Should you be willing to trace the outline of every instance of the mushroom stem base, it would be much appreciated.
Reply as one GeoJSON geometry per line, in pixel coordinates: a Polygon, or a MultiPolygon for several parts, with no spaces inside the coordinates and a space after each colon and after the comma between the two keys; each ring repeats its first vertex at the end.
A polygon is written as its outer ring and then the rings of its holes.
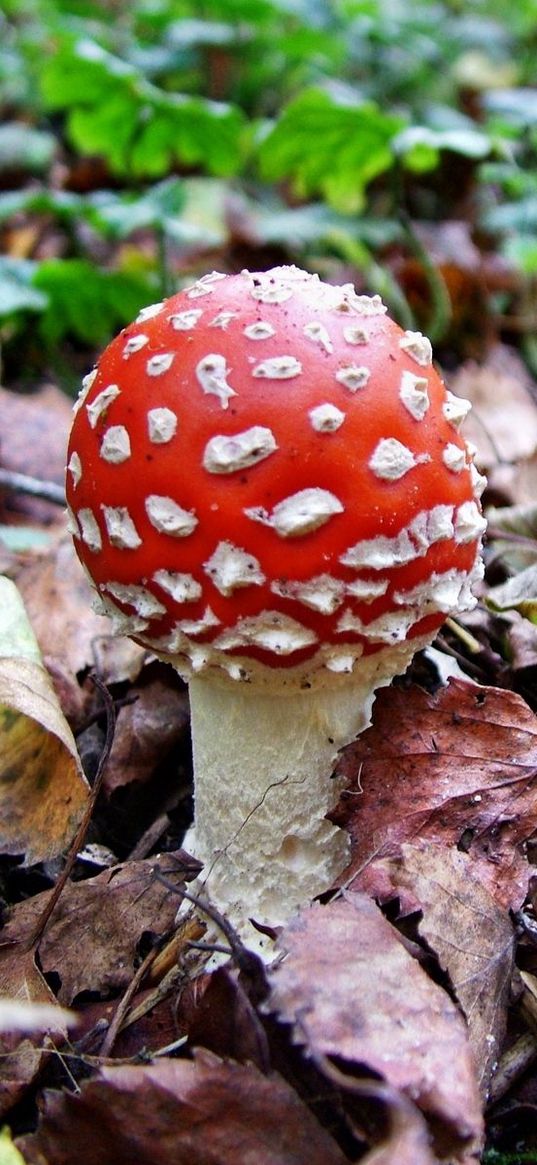
{"type": "Polygon", "coordinates": [[[185,840],[185,847],[205,864],[197,886],[232,921],[250,946],[271,945],[246,921],[251,918],[269,927],[279,927],[306,901],[330,887],[336,875],[346,866],[349,855],[348,834],[331,824],[325,816],[337,801],[341,783],[331,775],[337,751],[369,725],[374,693],[362,691],[355,677],[336,689],[274,694],[241,684],[227,684],[204,677],[190,680],[193,750],[196,781],[194,826],[185,840]]]}

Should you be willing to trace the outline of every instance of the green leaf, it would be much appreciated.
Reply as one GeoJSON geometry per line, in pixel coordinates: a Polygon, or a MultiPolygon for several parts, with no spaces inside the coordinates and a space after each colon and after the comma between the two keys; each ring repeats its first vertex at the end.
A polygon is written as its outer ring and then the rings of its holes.
{"type": "Polygon", "coordinates": [[[48,304],[40,321],[40,332],[47,343],[54,346],[65,336],[70,334],[89,345],[105,344],[118,328],[131,320],[154,293],[154,288],[144,276],[118,271],[100,271],[87,261],[80,259],[63,260],[53,259],[42,262],[36,270],[33,281],[35,289],[47,296],[48,304]]]}
{"type": "Polygon", "coordinates": [[[527,566],[537,564],[537,504],[533,502],[498,508],[490,507],[487,511],[487,518],[489,525],[489,536],[494,545],[494,555],[501,557],[502,562],[509,572],[514,573],[522,571],[527,566]]]}
{"type": "Polygon", "coordinates": [[[529,88],[520,87],[507,89],[493,90],[484,95],[483,101],[486,111],[494,116],[504,118],[519,128],[528,126],[537,125],[537,91],[529,88]]]}
{"type": "Polygon", "coordinates": [[[146,194],[139,198],[118,195],[110,191],[99,191],[88,200],[89,218],[93,225],[115,239],[124,239],[138,230],[155,228],[166,229],[173,226],[184,208],[186,198],[183,183],[180,179],[171,178],[149,188],[146,194]]]}
{"type": "Polygon", "coordinates": [[[220,175],[233,175],[242,165],[244,116],[238,108],[206,99],[165,92],[149,82],[139,70],[90,41],[85,40],[74,44],[64,40],[55,57],[45,65],[42,80],[42,90],[47,107],[52,110],[66,109],[68,134],[71,141],[81,153],[103,155],[114,174],[156,178],[168,173],[176,161],[189,166],[198,165],[208,172],[220,175]]]}
{"type": "Polygon", "coordinates": [[[502,248],[502,252],[511,263],[527,276],[533,278],[537,275],[537,240],[534,234],[517,233],[506,240],[502,248]]]}
{"type": "Polygon", "coordinates": [[[20,170],[37,175],[48,169],[56,152],[56,141],[53,135],[47,132],[35,129],[23,122],[9,122],[0,126],[0,173],[7,171],[20,170]]]}
{"type": "Polygon", "coordinates": [[[36,264],[28,260],[24,260],[7,257],[0,257],[0,317],[8,317],[23,311],[42,311],[47,305],[47,295],[31,285],[36,269],[36,264]]]}
{"type": "Polygon", "coordinates": [[[68,192],[30,188],[32,187],[0,194],[0,222],[5,222],[18,213],[53,214],[60,219],[64,218],[68,220],[78,214],[83,214],[84,199],[68,192]]]}
{"type": "Polygon", "coordinates": [[[25,1159],[14,1144],[12,1138],[9,1128],[5,1127],[0,1131],[0,1165],[25,1165],[25,1159]]]}
{"type": "Polygon", "coordinates": [[[364,206],[366,188],[369,183],[392,166],[394,161],[392,141],[404,124],[403,118],[383,113],[374,102],[351,103],[338,100],[320,89],[310,88],[302,93],[288,105],[259,147],[259,163],[262,177],[269,181],[291,178],[297,195],[304,197],[321,193],[335,210],[350,213],[360,210],[364,206]]]}
{"type": "Polygon", "coordinates": [[[406,167],[416,173],[420,173],[432,170],[438,165],[441,152],[445,150],[476,160],[480,160],[488,156],[492,147],[492,142],[488,135],[471,128],[458,128],[439,130],[424,126],[408,126],[396,137],[393,146],[395,152],[403,158],[406,167]]]}
{"type": "Polygon", "coordinates": [[[537,623],[537,566],[532,565],[500,585],[490,588],[486,596],[486,601],[489,606],[498,611],[515,610],[527,618],[533,623],[537,623]]]}

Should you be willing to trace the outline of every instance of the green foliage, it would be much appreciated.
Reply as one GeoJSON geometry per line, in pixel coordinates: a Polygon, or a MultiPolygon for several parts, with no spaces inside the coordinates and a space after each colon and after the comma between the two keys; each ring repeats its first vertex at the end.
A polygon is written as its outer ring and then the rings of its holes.
{"type": "Polygon", "coordinates": [[[262,142],[259,153],[261,175],[267,182],[291,177],[296,195],[303,197],[321,193],[336,210],[349,213],[362,210],[365,200],[365,189],[370,182],[389,169],[394,163],[393,140],[404,124],[402,118],[384,113],[372,102],[354,102],[340,99],[318,89],[310,89],[303,92],[288,105],[275,125],[262,142]]]}
{"type": "Polygon", "coordinates": [[[164,175],[178,161],[189,166],[201,165],[210,172],[217,174],[233,174],[240,166],[242,117],[237,109],[200,98],[188,98],[181,94],[166,94],[149,83],[137,69],[102,49],[95,41],[87,40],[74,43],[65,42],[47,64],[42,76],[42,89],[46,107],[50,110],[67,110],[68,134],[73,145],[84,154],[102,154],[115,174],[154,178],[164,175]]]}
{"type": "Polygon", "coordinates": [[[47,307],[47,297],[33,286],[32,282],[35,271],[35,264],[29,261],[5,257],[0,257],[0,319],[4,320],[19,313],[30,311],[35,312],[42,312],[47,307]]]}
{"type": "Polygon", "coordinates": [[[118,271],[100,271],[83,259],[62,260],[52,259],[40,263],[35,270],[32,282],[34,288],[46,297],[46,305],[39,321],[40,334],[48,345],[55,346],[66,336],[70,335],[90,345],[103,345],[119,327],[131,320],[154,293],[148,280],[134,274],[118,271]]]}
{"type": "MultiPolygon", "coordinates": [[[[380,290],[404,324],[429,327],[440,339],[450,324],[450,297],[420,240],[420,220],[435,224],[464,214],[473,233],[485,233],[516,275],[526,315],[531,316],[537,265],[537,102],[533,67],[537,45],[537,0],[481,0],[469,6],[458,0],[254,0],[71,0],[4,0],[0,17],[0,211],[8,252],[0,268],[0,316],[18,336],[29,312],[38,314],[47,352],[57,350],[67,335],[88,346],[99,343],[141,298],[164,294],[207,265],[231,268],[249,247],[255,264],[257,246],[337,277],[341,264],[373,290],[380,290]],[[398,272],[406,259],[419,266],[429,300],[417,321],[398,272]],[[55,246],[40,248],[41,236],[51,232],[55,246]]],[[[513,292],[505,292],[501,311],[518,310],[513,292]]]]}

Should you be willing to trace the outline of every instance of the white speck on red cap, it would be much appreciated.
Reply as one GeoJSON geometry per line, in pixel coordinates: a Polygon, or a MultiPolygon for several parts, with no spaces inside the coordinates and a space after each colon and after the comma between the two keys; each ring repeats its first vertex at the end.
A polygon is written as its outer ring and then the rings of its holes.
{"type": "Polygon", "coordinates": [[[453,506],[440,504],[427,511],[421,511],[393,537],[381,535],[374,538],[360,540],[346,550],[340,557],[341,564],[356,569],[367,567],[376,570],[381,570],[403,565],[427,554],[429,548],[437,542],[452,539],[454,532],[453,516],[454,512],[453,506]]]}
{"type": "Polygon", "coordinates": [[[248,339],[257,340],[261,340],[269,338],[276,334],[276,330],[268,321],[259,320],[243,328],[243,333],[248,339]]]}
{"type": "Polygon", "coordinates": [[[329,354],[333,352],[334,347],[333,343],[325,326],[321,323],[317,321],[312,321],[305,324],[303,330],[305,336],[325,350],[329,354]]]}
{"type": "Polygon", "coordinates": [[[363,648],[361,644],[354,644],[351,646],[347,646],[339,648],[328,647],[323,650],[323,662],[327,670],[336,674],[351,674],[354,669],[355,662],[363,655],[363,648]]]}
{"type": "Polygon", "coordinates": [[[229,373],[224,355],[216,353],[209,353],[200,360],[196,366],[195,372],[197,380],[205,394],[217,396],[223,409],[227,409],[230,397],[237,395],[235,391],[227,382],[227,377],[229,373]]]}
{"type": "Polygon", "coordinates": [[[359,602],[368,604],[373,602],[380,597],[385,594],[388,589],[389,584],[387,579],[378,580],[363,578],[359,578],[347,584],[345,588],[346,593],[359,601],[359,602]]]}
{"type": "Polygon", "coordinates": [[[202,309],[192,309],[170,314],[167,318],[174,330],[181,331],[192,330],[196,325],[203,313],[202,309]]]}
{"type": "Polygon", "coordinates": [[[291,298],[293,294],[293,288],[287,284],[273,278],[266,278],[262,275],[256,277],[256,281],[252,286],[250,294],[256,301],[268,304],[280,304],[291,298]]]}
{"type": "Polygon", "coordinates": [[[177,629],[181,634],[192,635],[204,634],[206,631],[219,625],[221,622],[209,606],[207,606],[201,618],[196,620],[180,620],[176,625],[177,629]]]}
{"type": "Polygon", "coordinates": [[[468,501],[461,504],[456,511],[454,527],[454,537],[456,542],[460,544],[469,543],[479,538],[486,528],[487,523],[483,517],[476,502],[472,501],[468,501]]]}
{"type": "Polygon", "coordinates": [[[119,397],[121,390],[117,384],[110,384],[97,395],[91,404],[86,405],[86,411],[91,428],[95,429],[98,423],[106,414],[113,401],[119,397]]]}
{"type": "MultiPolygon", "coordinates": [[[[426,613],[442,611],[446,616],[458,610],[461,604],[461,590],[465,586],[468,577],[467,572],[463,572],[452,569],[441,573],[434,572],[428,579],[407,590],[393,592],[393,600],[400,605],[418,607],[420,619],[426,613]]],[[[475,605],[476,599],[471,604],[475,605]]]]}
{"type": "Polygon", "coordinates": [[[401,643],[406,639],[410,628],[420,617],[415,610],[406,611],[400,610],[384,613],[366,625],[360,617],[347,610],[340,617],[337,626],[337,633],[353,633],[360,634],[370,641],[391,644],[401,643]]]}
{"type": "Polygon", "coordinates": [[[183,538],[191,534],[198,524],[198,520],[194,513],[185,509],[174,500],[166,496],[150,495],[145,499],[145,509],[150,522],[157,531],[175,538],[183,538]]]}
{"type": "Polygon", "coordinates": [[[385,314],[387,309],[379,295],[370,296],[356,293],[353,285],[349,283],[340,288],[344,293],[343,303],[338,305],[339,310],[350,310],[364,316],[376,316],[385,314]]]}
{"type": "Polygon", "coordinates": [[[160,376],[169,370],[174,360],[174,354],[169,352],[165,352],[156,354],[148,359],[146,366],[147,375],[154,377],[160,376]]]}
{"type": "Polygon", "coordinates": [[[98,373],[98,369],[94,368],[87,374],[83,378],[81,384],[81,388],[76,399],[73,404],[73,414],[76,416],[82,407],[93,385],[98,373]]]}
{"type": "Polygon", "coordinates": [[[125,343],[123,350],[123,357],[126,359],[135,354],[148,344],[150,338],[144,333],[139,333],[130,337],[125,343]]]}
{"type": "Polygon", "coordinates": [[[205,284],[200,280],[195,284],[193,285],[186,291],[187,299],[195,299],[212,294],[214,289],[212,286],[205,284]]]}
{"type": "Polygon", "coordinates": [[[177,429],[178,419],[176,414],[170,409],[166,407],[156,407],[148,411],[147,415],[149,440],[155,444],[164,444],[169,442],[174,436],[177,429]]]}
{"type": "Polygon", "coordinates": [[[272,592],[284,598],[296,600],[311,609],[326,615],[334,613],[343,601],[345,593],[345,585],[342,580],[337,579],[327,573],[305,581],[301,580],[275,580],[271,585],[272,592]]]}
{"type": "Polygon", "coordinates": [[[334,494],[324,489],[314,487],[299,491],[278,503],[270,513],[262,507],[247,508],[244,512],[247,517],[270,527],[281,537],[288,538],[303,536],[321,527],[334,516],[344,511],[344,506],[334,494]]]}
{"type": "Polygon", "coordinates": [[[67,469],[70,474],[75,488],[79,483],[82,477],[82,463],[79,454],[75,451],[72,452],[67,468],[67,469]]]}
{"type": "Polygon", "coordinates": [[[162,569],[155,572],[152,577],[154,582],[170,595],[179,604],[197,601],[202,595],[202,586],[191,574],[179,572],[175,572],[162,569]]]}
{"type": "Polygon", "coordinates": [[[422,421],[430,406],[430,401],[428,393],[429,383],[426,377],[415,375],[412,371],[404,370],[401,377],[400,390],[400,397],[406,409],[416,420],[422,421]]]}
{"type": "Polygon", "coordinates": [[[225,631],[213,642],[213,646],[221,650],[229,650],[243,646],[251,646],[260,648],[285,656],[317,642],[317,637],[313,631],[289,616],[277,611],[264,610],[257,615],[240,618],[234,626],[225,631]]]}
{"type": "Polygon", "coordinates": [[[226,474],[236,472],[254,465],[270,456],[278,447],[272,431],[266,427],[255,426],[247,430],[231,435],[216,435],[207,442],[203,456],[203,467],[209,472],[215,474],[226,474]]]}
{"type": "Polygon", "coordinates": [[[345,419],[345,413],[334,405],[327,402],[309,410],[308,415],[313,428],[316,432],[329,433],[339,430],[345,419]]]}
{"type": "Polygon", "coordinates": [[[143,322],[152,318],[160,314],[164,305],[163,300],[145,307],[139,312],[135,322],[143,322]]]}
{"type": "Polygon", "coordinates": [[[266,581],[258,559],[243,549],[227,541],[221,541],[211,556],[203,565],[203,569],[221,594],[228,596],[237,589],[252,585],[261,585],[266,581]]]}
{"type": "Polygon", "coordinates": [[[293,355],[281,355],[264,360],[255,365],[252,371],[252,375],[257,378],[263,378],[279,380],[284,380],[293,378],[299,375],[302,371],[302,364],[293,355]]]}
{"type": "Polygon", "coordinates": [[[102,542],[101,531],[93,512],[90,508],[84,507],[77,512],[76,517],[80,527],[81,537],[83,541],[93,553],[97,553],[101,551],[102,547],[102,542]]]}
{"type": "Polygon", "coordinates": [[[103,435],[100,448],[100,455],[102,459],[112,464],[119,464],[127,460],[131,455],[131,447],[129,435],[127,429],[122,425],[115,425],[108,428],[103,435]]]}
{"type": "Polygon", "coordinates": [[[369,466],[372,472],[381,480],[392,481],[398,480],[416,466],[417,460],[411,450],[395,438],[390,437],[379,441],[369,461],[369,466]]]}
{"type": "Polygon", "coordinates": [[[338,370],[335,375],[335,379],[352,393],[356,392],[357,390],[365,388],[371,376],[371,372],[369,368],[352,364],[343,367],[338,370]]]}
{"type": "Polygon", "coordinates": [[[110,544],[119,549],[136,549],[143,543],[128,510],[127,507],[113,507],[102,505],[102,508],[110,544]]]}
{"type": "Polygon", "coordinates": [[[480,498],[482,495],[487,485],[487,479],[484,475],[480,474],[474,463],[470,464],[470,474],[475,498],[480,498]]]}
{"type": "Polygon", "coordinates": [[[442,452],[442,459],[447,468],[454,473],[459,473],[467,467],[466,450],[455,444],[449,443],[442,452]]]}
{"type": "Polygon", "coordinates": [[[344,326],[343,332],[344,338],[346,342],[354,346],[364,345],[369,342],[369,336],[366,330],[363,326],[355,324],[344,326]]]}
{"type": "Polygon", "coordinates": [[[472,406],[470,402],[457,396],[448,390],[446,393],[446,400],[442,407],[445,419],[449,422],[456,428],[460,426],[470,411],[472,406]]]}
{"type": "Polygon", "coordinates": [[[432,360],[432,348],[430,340],[420,332],[407,330],[399,341],[400,348],[405,352],[420,366],[425,367],[431,364],[432,360]]]}
{"type": "Polygon", "coordinates": [[[148,619],[156,618],[166,614],[166,608],[146,587],[133,584],[124,584],[120,582],[111,581],[104,584],[103,589],[119,602],[133,607],[136,612],[141,618],[148,619]]]}
{"type": "Polygon", "coordinates": [[[238,313],[234,311],[222,311],[216,315],[213,319],[208,322],[209,327],[219,328],[225,331],[233,319],[237,318],[238,313]]]}

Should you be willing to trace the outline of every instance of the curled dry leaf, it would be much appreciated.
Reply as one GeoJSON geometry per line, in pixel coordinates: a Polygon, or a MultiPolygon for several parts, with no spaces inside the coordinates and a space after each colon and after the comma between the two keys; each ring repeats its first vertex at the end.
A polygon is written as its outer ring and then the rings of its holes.
{"type": "Polygon", "coordinates": [[[88,791],[72,734],[59,706],[50,678],[43,666],[35,638],[18,591],[11,581],[3,577],[0,581],[0,853],[23,854],[28,864],[49,859],[62,851],[71,841],[87,801],[88,791]]]}
{"type": "Polygon", "coordinates": [[[451,379],[449,387],[454,393],[471,401],[473,409],[465,425],[465,438],[474,443],[478,448],[477,460],[480,467],[486,471],[490,486],[503,492],[514,501],[521,500],[518,480],[523,466],[537,452],[537,407],[532,391],[532,385],[524,362],[514,352],[498,344],[489,354],[487,362],[478,365],[472,362],[463,365],[451,379]]]}
{"type": "Polygon", "coordinates": [[[335,901],[326,906],[316,905],[299,913],[281,934],[278,943],[286,958],[269,970],[271,992],[264,1007],[292,1026],[294,1038],[316,1062],[320,1056],[345,1064],[351,1087],[359,1066],[377,1074],[419,1107],[430,1124],[436,1152],[458,1162],[480,1148],[482,1121],[478,1091],[466,1029],[460,1013],[447,994],[431,980],[404,947],[396,930],[387,922],[374,902],[364,894],[352,893],[343,901],[335,901]]]}
{"type": "Polygon", "coordinates": [[[110,793],[115,789],[135,781],[142,782],[151,780],[158,765],[162,763],[184,734],[189,723],[188,699],[186,691],[180,691],[173,683],[173,673],[168,667],[169,682],[156,678],[151,682],[132,690],[133,701],[119,710],[113,742],[104,777],[104,789],[110,793]]]}
{"type": "Polygon", "coordinates": [[[487,885],[496,901],[503,907],[518,908],[525,898],[530,870],[523,846],[537,827],[537,718],[520,696],[506,690],[478,687],[455,679],[433,696],[417,688],[384,690],[377,695],[372,727],[343,752],[339,770],[347,778],[347,787],[331,817],[351,834],[352,860],[341,879],[381,896],[393,895],[385,869],[377,860],[400,855],[402,843],[421,839],[464,849],[469,854],[475,878],[487,885]]]}
{"type": "Polygon", "coordinates": [[[137,1165],[228,1165],[250,1162],[260,1165],[343,1165],[347,1158],[290,1087],[278,1075],[263,1076],[254,1066],[222,1061],[207,1051],[198,1051],[193,1061],[164,1059],[149,1065],[104,1067],[97,1078],[83,1084],[78,1095],[47,1093],[38,1133],[19,1142],[28,1165],[122,1165],[133,1162],[137,1165]]]}
{"type": "MultiPolygon", "coordinates": [[[[166,877],[177,884],[177,896],[155,879],[156,861],[132,861],[115,867],[85,881],[67,884],[52,915],[39,945],[39,960],[44,974],[55,972],[60,981],[58,1000],[69,1005],[83,990],[108,994],[124,989],[132,978],[139,941],[143,933],[164,934],[172,927],[181,899],[182,867],[170,853],[161,858],[158,864],[166,877]]],[[[2,933],[3,941],[24,942],[34,929],[47,905],[50,895],[48,891],[16,905],[2,933]]]]}
{"type": "Polygon", "coordinates": [[[21,1038],[22,1027],[17,1028],[13,1025],[9,1034],[4,1031],[0,1038],[0,1117],[4,1116],[22,1097],[48,1058],[51,1038],[62,1043],[67,1033],[67,1027],[64,1010],[58,1007],[54,996],[35,962],[34,952],[17,943],[3,945],[0,949],[0,993],[3,1005],[7,1002],[18,1007],[44,1009],[51,1013],[51,1018],[32,1023],[32,1029],[37,1034],[21,1038]]]}
{"type": "Polygon", "coordinates": [[[486,1094],[504,1037],[514,959],[514,931],[509,916],[499,907],[490,893],[472,874],[472,862],[468,855],[433,844],[423,843],[402,846],[402,858],[392,864],[391,877],[396,889],[412,893],[423,914],[417,928],[443,969],[448,973],[450,982],[467,1020],[471,1045],[482,1092],[486,1094]]]}
{"type": "Polygon", "coordinates": [[[62,536],[47,556],[41,556],[18,571],[17,582],[30,617],[44,659],[65,701],[66,711],[72,708],[75,714],[80,700],[80,690],[76,675],[89,668],[96,668],[104,683],[114,683],[136,679],[146,653],[134,643],[124,637],[120,639],[113,635],[110,620],[93,612],[91,608],[93,593],[76,557],[71,540],[62,536]]]}
{"type": "Polygon", "coordinates": [[[392,1127],[385,1141],[373,1149],[361,1158],[361,1165],[398,1165],[438,1165],[438,1158],[433,1153],[426,1123],[414,1106],[409,1105],[392,1123],[392,1127]]]}

